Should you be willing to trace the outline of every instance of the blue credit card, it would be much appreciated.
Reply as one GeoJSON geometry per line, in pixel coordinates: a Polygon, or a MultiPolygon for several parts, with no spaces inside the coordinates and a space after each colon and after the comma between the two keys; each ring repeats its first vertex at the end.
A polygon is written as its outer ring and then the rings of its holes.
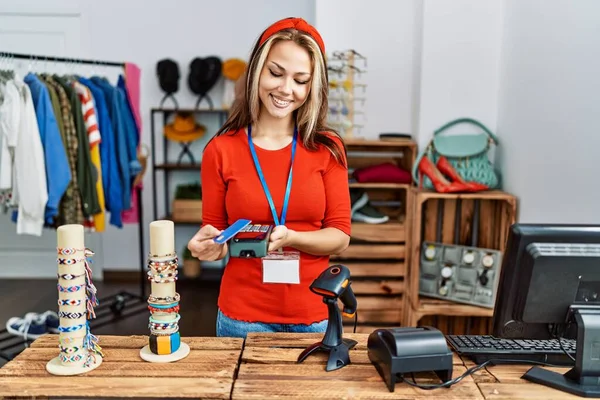
{"type": "Polygon", "coordinates": [[[226,242],[242,230],[251,223],[251,220],[245,219],[240,219],[226,229],[218,236],[214,238],[214,242],[218,244],[222,244],[226,242]]]}

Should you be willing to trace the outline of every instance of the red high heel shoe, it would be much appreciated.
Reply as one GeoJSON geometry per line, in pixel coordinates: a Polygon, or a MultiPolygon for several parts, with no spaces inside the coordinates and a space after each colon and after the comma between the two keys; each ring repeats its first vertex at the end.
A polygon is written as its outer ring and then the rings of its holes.
{"type": "Polygon", "coordinates": [[[459,182],[449,182],[431,161],[428,157],[423,157],[420,162],[418,168],[420,173],[429,177],[436,191],[440,193],[449,193],[468,192],[472,191],[472,187],[459,182]]]}
{"type": "Polygon", "coordinates": [[[452,165],[446,158],[442,156],[438,160],[436,166],[440,172],[449,177],[452,181],[461,183],[471,188],[470,191],[475,192],[484,191],[489,189],[487,185],[481,184],[475,182],[465,181],[457,172],[452,165]]]}

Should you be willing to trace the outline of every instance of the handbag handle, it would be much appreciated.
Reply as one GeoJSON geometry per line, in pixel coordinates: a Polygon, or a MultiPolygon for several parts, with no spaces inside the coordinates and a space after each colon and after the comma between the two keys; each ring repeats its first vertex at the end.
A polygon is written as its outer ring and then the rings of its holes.
{"type": "Polygon", "coordinates": [[[491,138],[497,146],[499,142],[497,136],[492,133],[489,129],[479,122],[473,119],[469,118],[460,118],[446,124],[434,132],[434,136],[439,134],[443,131],[455,125],[462,123],[470,123],[475,125],[483,129],[486,134],[491,138]]]}

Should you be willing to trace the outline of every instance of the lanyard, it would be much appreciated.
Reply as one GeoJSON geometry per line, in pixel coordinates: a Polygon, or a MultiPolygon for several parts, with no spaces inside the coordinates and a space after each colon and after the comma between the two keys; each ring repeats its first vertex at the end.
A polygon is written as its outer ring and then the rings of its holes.
{"type": "Polygon", "coordinates": [[[282,208],[281,219],[279,220],[274,203],[265,179],[252,141],[251,132],[251,126],[249,123],[248,128],[248,141],[256,169],[272,213],[275,225],[284,225],[286,217],[292,182],[292,172],[296,150],[298,131],[296,126],[294,130],[292,145],[291,164],[288,177],[283,206],[282,208]]]}

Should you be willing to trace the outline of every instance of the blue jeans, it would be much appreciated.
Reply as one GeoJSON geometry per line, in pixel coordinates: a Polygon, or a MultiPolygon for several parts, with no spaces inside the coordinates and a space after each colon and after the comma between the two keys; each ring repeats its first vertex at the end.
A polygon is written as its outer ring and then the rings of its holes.
{"type": "Polygon", "coordinates": [[[327,325],[327,320],[325,320],[308,325],[302,324],[276,324],[256,322],[248,322],[231,319],[222,313],[219,308],[216,323],[216,335],[219,337],[238,337],[245,338],[249,332],[259,332],[263,333],[274,332],[313,333],[325,332],[327,325]]]}

